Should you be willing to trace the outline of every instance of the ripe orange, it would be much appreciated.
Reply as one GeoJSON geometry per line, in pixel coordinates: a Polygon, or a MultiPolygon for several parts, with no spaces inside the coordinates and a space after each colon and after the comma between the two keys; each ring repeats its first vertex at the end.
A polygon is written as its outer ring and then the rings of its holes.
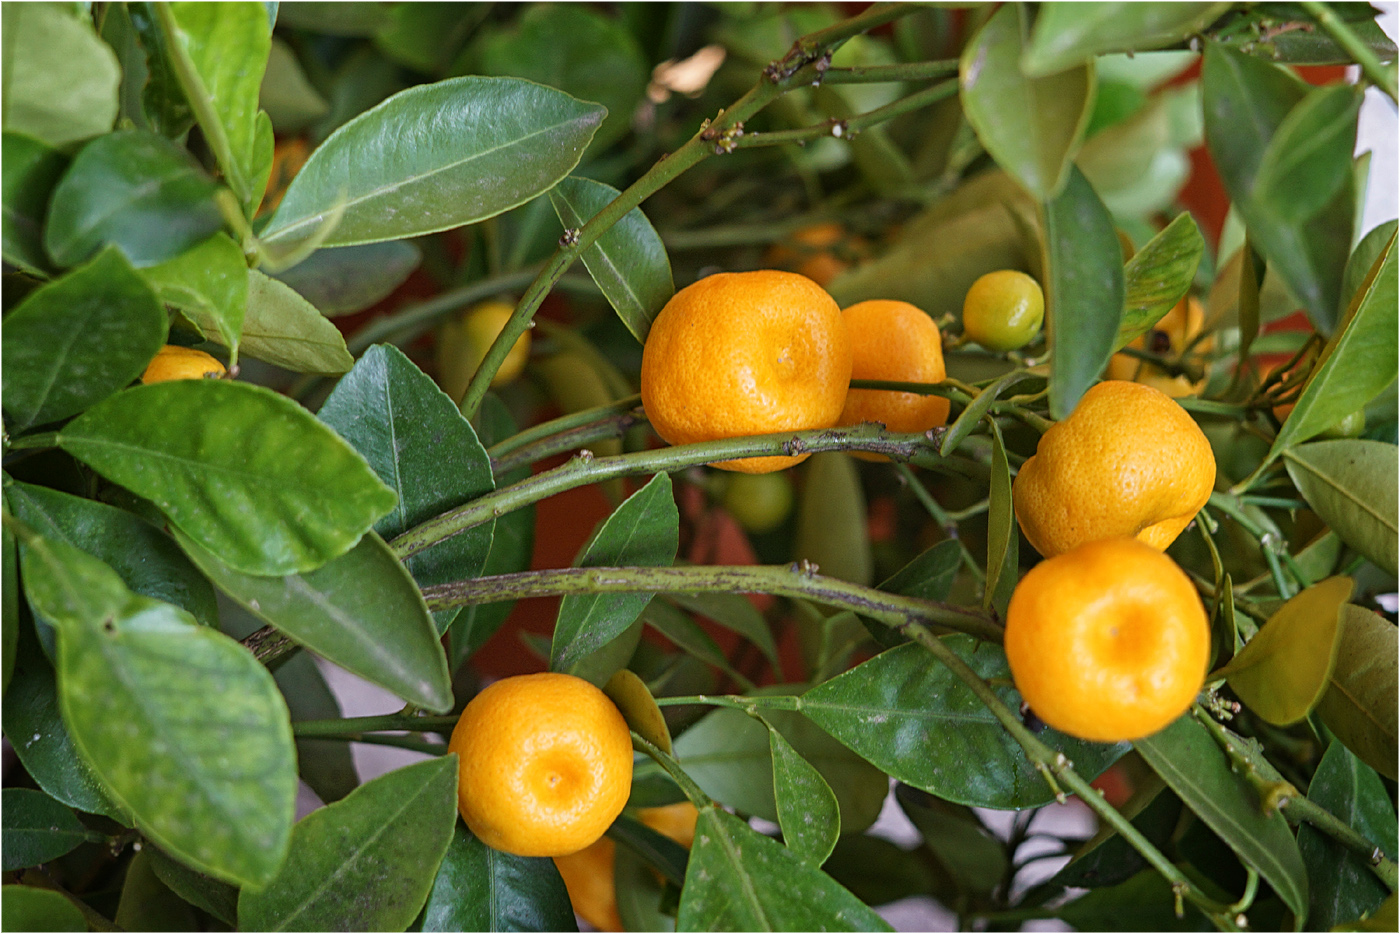
{"type": "Polygon", "coordinates": [[[173,345],[164,345],[148,365],[140,379],[143,384],[148,384],[174,380],[213,378],[222,377],[226,372],[224,365],[210,354],[192,348],[173,345]]]}
{"type": "Polygon", "coordinates": [[[459,810],[471,831],[493,848],[524,856],[558,856],[578,852],[598,840],[622,810],[630,793],[633,757],[629,728],[618,710],[602,691],[583,679],[557,672],[510,677],[491,684],[468,703],[449,741],[449,751],[459,754],[459,810]]]}
{"type": "Polygon", "coordinates": [[[1209,442],[1189,414],[1161,391],[1139,383],[1108,380],[1089,389],[1068,418],[1051,427],[1040,440],[1036,454],[1022,466],[1013,484],[1013,509],[1028,540],[1045,557],[1061,554],[1087,542],[1114,537],[1133,537],[1162,551],[1182,532],[1208,500],[1214,485],[1217,467],[1209,442]]]}
{"type": "Polygon", "coordinates": [[[1195,587],[1185,573],[1166,555],[1131,538],[1115,538],[1088,543],[1035,565],[1016,586],[1006,614],[1005,648],[1013,679],[1024,700],[1041,720],[1058,730],[1090,741],[1111,742],[1137,739],[1157,732],[1187,710],[1203,685],[1211,644],[1208,621],[1195,587]]]}
{"type": "MultiPolygon", "coordinates": [[[[444,324],[438,336],[436,352],[440,387],[454,400],[461,400],[471,379],[514,310],[514,305],[499,301],[487,301],[474,306],[457,319],[444,324]]],[[[509,383],[521,373],[529,357],[531,337],[528,329],[517,339],[491,381],[493,387],[509,383]]]]}
{"type": "Polygon", "coordinates": [[[1026,345],[1039,333],[1044,317],[1044,297],[1040,284],[1027,274],[1014,270],[998,270],[979,277],[965,295],[963,307],[963,328],[967,338],[990,350],[1001,352],[1017,349],[1026,345]]]}
{"type": "MultiPolygon", "coordinates": [[[[740,436],[831,427],[835,424],[845,402],[851,371],[851,346],[839,307],[823,289],[806,277],[787,272],[766,270],[711,275],[677,292],[654,320],[644,347],[641,372],[641,396],[647,416],[658,435],[674,445],[740,436]]],[[[792,466],[808,455],[756,457],[716,463],[716,467],[748,473],[766,473],[792,466]]]]}
{"type": "MultiPolygon", "coordinates": [[[[1167,355],[1178,355],[1183,353],[1201,331],[1204,320],[1204,311],[1198,299],[1184,298],[1159,320],[1152,330],[1130,342],[1127,346],[1141,350],[1151,350],[1167,355]]],[[[1152,386],[1174,398],[1195,394],[1203,387],[1205,380],[1192,381],[1185,375],[1172,376],[1156,366],[1123,353],[1112,355],[1107,370],[1107,378],[1115,380],[1131,380],[1152,386]]],[[[1209,350],[1214,342],[1208,338],[1195,343],[1195,350],[1202,352],[1209,350]]]]}
{"type": "MultiPolygon", "coordinates": [[[[939,328],[926,313],[910,303],[888,300],[870,300],[853,305],[842,311],[852,343],[852,378],[908,382],[937,383],[946,378],[939,328]]],[[[849,393],[837,424],[846,425],[878,421],[893,432],[923,432],[946,423],[950,405],[948,400],[940,397],[901,392],[853,389],[849,393]]],[[[885,456],[866,452],[852,452],[855,456],[876,461],[889,460],[885,456]]]]}
{"type": "Polygon", "coordinates": [[[792,270],[811,279],[821,286],[826,286],[851,265],[850,258],[864,252],[867,246],[862,238],[852,236],[842,224],[833,221],[820,223],[799,229],[785,239],[796,246],[790,246],[783,242],[777,243],[764,254],[764,262],[769,265],[792,270]]]}

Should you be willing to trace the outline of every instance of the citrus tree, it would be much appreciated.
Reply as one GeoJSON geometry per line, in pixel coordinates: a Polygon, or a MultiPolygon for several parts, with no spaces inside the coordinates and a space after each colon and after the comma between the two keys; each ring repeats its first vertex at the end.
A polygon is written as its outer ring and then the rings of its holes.
{"type": "Polygon", "coordinates": [[[1360,229],[1369,156],[1354,157],[1363,89],[1374,86],[1395,118],[1395,50],[1364,3],[730,4],[129,3],[3,5],[4,921],[9,930],[561,930],[576,922],[631,929],[886,929],[879,905],[929,895],[968,927],[1056,917],[1083,929],[1384,929],[1396,925],[1397,223],[1360,229]],[[511,761],[566,719],[574,737],[609,732],[595,829],[530,824],[540,850],[471,832],[573,780],[574,759],[553,763],[533,792],[480,772],[479,751],[511,761]],[[344,718],[313,656],[394,693],[402,711],[344,718]],[[492,693],[490,711],[457,718],[486,680],[546,669],[584,694],[492,693]],[[361,782],[349,744],[378,743],[427,753],[419,762],[361,782]],[[763,391],[791,371],[817,385],[741,420],[740,377],[763,391]],[[1073,796],[1097,819],[1089,840],[1033,820],[1073,796]],[[519,627],[514,602],[556,596],[545,633],[519,627]],[[887,804],[914,828],[904,845],[867,832],[887,804]],[[325,804],[297,820],[299,781],[325,804]]]}

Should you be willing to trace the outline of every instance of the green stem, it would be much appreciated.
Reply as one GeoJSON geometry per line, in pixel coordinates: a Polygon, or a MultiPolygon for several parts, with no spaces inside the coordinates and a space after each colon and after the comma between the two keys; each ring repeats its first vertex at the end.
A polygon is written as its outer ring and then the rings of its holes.
{"type": "Polygon", "coordinates": [[[821,80],[823,84],[850,84],[925,80],[956,75],[959,67],[958,59],[949,59],[888,65],[829,68],[823,73],[821,80]]]}
{"type": "Polygon", "coordinates": [[[697,695],[656,698],[657,705],[661,707],[672,706],[703,705],[738,709],[746,712],[758,710],[774,710],[797,711],[801,709],[800,698],[794,695],[762,695],[753,697],[732,695],[703,695],[697,695]]]}
{"type": "Polygon", "coordinates": [[[654,760],[676,783],[697,808],[714,807],[715,803],[685,772],[676,760],[634,731],[631,736],[634,749],[642,752],[654,760]]]}
{"type": "Polygon", "coordinates": [[[502,459],[519,449],[556,435],[633,411],[640,403],[640,395],[632,395],[624,399],[565,415],[528,428],[490,447],[487,452],[494,462],[502,459]]]}
{"type": "Polygon", "coordinates": [[[352,742],[398,748],[440,756],[446,754],[448,748],[446,744],[429,742],[406,737],[389,735],[350,733],[304,736],[303,739],[319,741],[352,742]]]}
{"type": "Polygon", "coordinates": [[[645,414],[636,403],[636,397],[630,397],[632,404],[628,409],[542,439],[535,443],[518,449],[504,457],[492,460],[493,473],[498,477],[515,469],[560,453],[578,450],[589,444],[597,441],[618,438],[634,427],[648,423],[645,414]]]}
{"type": "Polygon", "coordinates": [[[299,721],[292,722],[293,735],[298,737],[339,736],[352,733],[357,734],[380,731],[438,732],[444,728],[449,730],[457,724],[458,716],[417,717],[392,714],[376,716],[299,721]]]}
{"type": "Polygon", "coordinates": [[[751,148],[812,141],[826,137],[845,138],[906,113],[929,105],[952,96],[958,92],[958,81],[951,80],[911,94],[876,109],[847,118],[831,118],[818,124],[800,128],[759,133],[747,133],[735,140],[735,148],[751,148]]]}
{"type": "Polygon", "coordinates": [[[1395,102],[1400,101],[1397,97],[1397,80],[1395,70],[1382,65],[1379,58],[1331,8],[1328,4],[1314,0],[1305,0],[1301,5],[1317,22],[1360,66],[1367,79],[1380,88],[1395,102]]]}
{"type": "Polygon", "coordinates": [[[509,292],[524,287],[538,273],[534,268],[488,278],[438,295],[431,299],[402,308],[389,315],[372,320],[346,343],[352,355],[357,356],[375,343],[394,335],[411,336],[455,311],[503,292],[509,292]]]}
{"type": "Polygon", "coordinates": [[[940,526],[948,537],[958,543],[963,563],[979,582],[985,582],[985,574],[977,563],[975,558],[960,537],[958,522],[941,506],[909,467],[905,464],[896,464],[895,469],[930,515],[940,526]]]}
{"type": "Polygon", "coordinates": [[[41,432],[16,438],[6,438],[5,444],[6,450],[41,449],[54,448],[58,446],[59,431],[49,431],[41,432]]]}
{"type": "Polygon", "coordinates": [[[848,608],[900,631],[914,624],[928,624],[970,634],[985,641],[1000,642],[1003,630],[992,613],[946,603],[893,594],[814,573],[807,564],[781,566],[607,567],[548,569],[477,578],[427,587],[422,590],[429,608],[436,611],[466,605],[512,601],[544,596],[607,593],[695,593],[710,592],[765,593],[848,608]]]}

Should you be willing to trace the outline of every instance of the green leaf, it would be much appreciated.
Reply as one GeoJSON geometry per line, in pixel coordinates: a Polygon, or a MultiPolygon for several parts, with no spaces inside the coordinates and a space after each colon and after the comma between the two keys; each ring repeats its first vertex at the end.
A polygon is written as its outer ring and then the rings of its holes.
{"type": "Polygon", "coordinates": [[[207,912],[231,927],[236,923],[237,888],[199,872],[177,861],[157,847],[147,844],[142,851],[148,854],[151,868],[158,879],[187,902],[207,912]]]}
{"type": "Polygon", "coordinates": [[[1110,930],[1192,931],[1211,930],[1210,923],[1198,907],[1183,899],[1180,917],[1177,906],[1178,900],[1169,881],[1157,869],[1147,868],[1115,886],[1096,888],[1056,910],[1057,917],[1081,931],[1110,930]]]}
{"type": "Polygon", "coordinates": [[[45,248],[54,262],[63,267],[82,263],[108,245],[116,245],[136,267],[146,267],[177,256],[219,230],[223,221],[213,198],[217,187],[183,149],[153,133],[131,130],[104,135],[81,149],[52,193],[44,236],[45,248]]]}
{"type": "Polygon", "coordinates": [[[1233,772],[1226,757],[1204,726],[1188,713],[1155,735],[1135,742],[1134,747],[1160,777],[1246,865],[1254,867],[1300,920],[1305,914],[1308,901],[1308,882],[1305,868],[1286,820],[1277,810],[1265,815],[1257,798],[1244,779],[1233,772]]]}
{"type": "Polygon", "coordinates": [[[1271,204],[1284,223],[1298,224],[1315,215],[1324,208],[1352,173],[1351,157],[1356,145],[1357,121],[1362,95],[1361,88],[1343,84],[1318,87],[1306,95],[1289,113],[1277,128],[1258,165],[1253,198],[1263,204],[1271,204]]]}
{"type": "Polygon", "coordinates": [[[942,800],[901,783],[894,791],[899,806],[923,837],[924,843],[963,890],[989,895],[1003,878],[1008,865],[1008,856],[1004,844],[991,833],[972,810],[942,800]]]}
{"type": "Polygon", "coordinates": [[[1329,688],[1316,709],[1318,716],[1331,732],[1365,763],[1392,780],[1396,779],[1397,740],[1397,628],[1374,612],[1350,604],[1343,607],[1340,642],[1329,688]]]}
{"type": "Polygon", "coordinates": [[[243,205],[255,208],[263,193],[272,159],[270,134],[265,145],[259,133],[259,91],[270,53],[271,29],[264,4],[251,2],[210,3],[176,2],[170,8],[179,29],[181,40],[212,104],[233,156],[233,164],[224,166],[230,187],[243,205]]]}
{"type": "MultiPolygon", "coordinates": [[[[1298,827],[1298,843],[1310,880],[1309,928],[1326,931],[1353,922],[1375,910],[1390,892],[1373,873],[1367,861],[1305,822],[1298,827]]],[[[1389,858],[1396,858],[1397,817],[1382,782],[1374,771],[1359,762],[1340,742],[1331,742],[1308,785],[1308,798],[1381,847],[1389,858]]]]}
{"type": "Polygon", "coordinates": [[[737,675],[724,652],[710,635],[686,613],[664,600],[653,600],[643,612],[642,620],[682,651],[705,664],[713,666],[731,677],[738,684],[743,684],[743,675],[737,675]]]}
{"type": "Polygon", "coordinates": [[[341,37],[371,37],[389,22],[390,9],[386,4],[355,2],[296,2],[278,6],[278,25],[341,37]]]}
{"type": "Polygon", "coordinates": [[[1207,44],[1202,65],[1203,100],[1206,132],[1210,153],[1237,208],[1248,198],[1254,187],[1262,160],[1272,138],[1291,110],[1307,94],[1307,86],[1292,72],[1212,42],[1207,44]]]}
{"type": "Polygon", "coordinates": [[[861,585],[872,583],[873,559],[869,533],[866,501],[854,458],[844,452],[827,452],[811,456],[804,468],[805,480],[798,498],[796,529],[792,550],[794,561],[808,561],[822,574],[861,585]]]}
{"type": "Polygon", "coordinates": [[[108,249],[91,262],[60,279],[37,288],[6,316],[0,340],[3,344],[3,403],[11,432],[72,416],[123,388],[141,374],[163,344],[167,329],[166,315],[154,293],[116,250],[108,249]]]}
{"type": "Polygon", "coordinates": [[[517,79],[463,77],[408,89],[343,125],[312,154],[261,235],[265,242],[299,241],[311,236],[330,213],[343,206],[344,214],[324,245],[343,246],[421,235],[479,221],[519,205],[548,189],[573,170],[605,112],[552,89],[517,79]]]}
{"type": "Polygon", "coordinates": [[[3,185],[0,189],[0,247],[5,261],[32,273],[45,276],[50,269],[50,262],[43,248],[42,231],[52,191],[67,168],[69,160],[65,155],[30,137],[6,130],[3,134],[3,185]]]}
{"type": "Polygon", "coordinates": [[[945,433],[939,448],[940,455],[947,456],[955,451],[958,447],[976,428],[1003,392],[1022,381],[1033,378],[1033,374],[1026,370],[1018,370],[1012,371],[981,391],[963,411],[945,433]]]}
{"type": "Polygon", "coordinates": [[[892,930],[881,917],[824,873],[807,864],[787,848],[752,829],[736,817],[712,806],[701,809],[680,902],[677,924],[678,930],[734,931],[835,930],[892,930]]]}
{"type": "Polygon", "coordinates": [[[770,725],[768,730],[773,766],[774,795],[779,823],[786,846],[807,865],[818,869],[830,855],[840,835],[839,808],[835,795],[817,770],[801,756],[778,730],[770,725]]]}
{"type": "Polygon", "coordinates": [[[309,81],[290,46],[274,35],[271,43],[267,64],[259,90],[258,104],[266,111],[275,130],[281,134],[295,134],[305,129],[307,125],[326,115],[330,107],[323,96],[309,81]]]}
{"type": "Polygon", "coordinates": [[[1051,416],[1061,420],[1069,415],[1085,391],[1096,381],[1115,349],[1125,304],[1125,275],[1121,260],[1121,249],[1112,219],[1086,178],[1074,167],[1060,195],[1043,204],[1046,329],[1051,369],[1049,394],[1051,416]]]}
{"type": "Polygon", "coordinates": [[[238,918],[240,930],[404,930],[418,914],[434,885],[434,877],[451,841],[456,820],[457,756],[450,755],[401,768],[363,785],[341,801],[311,813],[294,828],[290,853],[280,872],[264,888],[245,888],[238,899],[238,918]]]}
{"type": "Polygon", "coordinates": [[[661,877],[677,886],[683,884],[689,854],[686,847],[624,813],[608,828],[607,836],[646,861],[661,877]]]}
{"type": "MultiPolygon", "coordinates": [[[[663,242],[640,208],[633,208],[582,253],[584,265],[623,322],[639,343],[644,343],[652,321],[674,293],[671,268],[663,242]]],[[[621,194],[618,190],[603,183],[580,177],[568,177],[550,190],[549,197],[565,229],[579,229],[621,194]]]]}
{"type": "Polygon", "coordinates": [[[613,674],[603,686],[603,691],[620,710],[630,729],[669,755],[672,751],[672,739],[662,712],[644,681],[632,671],[624,668],[613,674]]]}
{"type": "MultiPolygon", "coordinates": [[[[889,650],[802,695],[801,710],[833,736],[892,777],[950,801],[973,806],[1016,809],[1047,804],[1055,796],[1012,737],[970,691],[922,647],[912,643],[889,650]]],[[[1012,710],[1019,708],[1020,700],[1010,685],[1009,670],[1000,647],[954,635],[943,640],[983,678],[1000,682],[994,689],[1012,710]]],[[[1092,744],[1046,729],[1038,738],[1065,754],[1085,777],[1095,777],[1126,751],[1126,744],[1092,744]]]]}
{"type": "MultiPolygon", "coordinates": [[[[354,363],[339,329],[289,286],[256,270],[248,269],[246,273],[247,301],[240,346],[245,355],[297,372],[323,374],[339,374],[348,371],[354,363]]],[[[196,309],[187,309],[190,318],[207,339],[219,341],[223,339],[218,320],[208,318],[196,309]]]]}
{"type": "Polygon", "coordinates": [[[879,589],[887,592],[937,601],[945,600],[949,594],[961,563],[961,549],[956,541],[950,539],[940,542],[923,552],[885,581],[879,585],[879,589]]]}
{"type": "Polygon", "coordinates": [[[84,915],[68,898],[56,891],[21,885],[5,885],[0,891],[0,926],[9,931],[60,931],[85,932],[89,929],[84,915]]]}
{"type": "MultiPolygon", "coordinates": [[[[577,567],[613,567],[624,566],[665,567],[673,564],[678,546],[679,518],[668,474],[661,473],[656,475],[640,490],[628,498],[600,527],[576,563],[577,567]]],[[[628,629],[652,597],[649,592],[565,596],[561,602],[551,647],[550,670],[568,671],[628,629]]]]}
{"type": "Polygon", "coordinates": [[[997,590],[997,583],[1006,560],[1007,551],[1015,543],[1015,522],[1012,503],[1012,481],[1003,439],[994,419],[989,419],[993,444],[992,450],[988,516],[986,578],[982,603],[984,610],[990,606],[997,590]]]}
{"type": "Polygon", "coordinates": [[[295,758],[287,709],[269,673],[242,646],[217,631],[197,625],[182,609],[131,593],[107,565],[64,543],[33,536],[21,545],[26,589],[36,609],[59,627],[59,702],[76,747],[113,796],[135,816],[137,827],[155,842],[202,870],[234,882],[258,884],[270,879],[284,858],[293,820],[296,791],[295,758]]]}
{"type": "Polygon", "coordinates": [[[3,670],[3,681],[0,693],[7,691],[14,673],[17,655],[20,625],[18,562],[17,547],[12,533],[6,527],[0,534],[0,582],[0,599],[3,603],[3,634],[0,638],[0,666],[3,670]]]}
{"type": "Polygon", "coordinates": [[[577,929],[570,898],[553,860],[545,857],[522,857],[492,849],[477,838],[459,820],[439,868],[423,911],[421,930],[427,932],[489,931],[572,931],[577,929]]]}
{"type": "Polygon", "coordinates": [[[274,575],[310,570],[349,550],[372,524],[394,507],[395,497],[353,449],[293,401],[261,387],[224,380],[184,380],[140,386],[113,396],[62,429],[59,445],[109,479],[154,502],[179,529],[235,569],[249,574],[274,575]]]}
{"type": "Polygon", "coordinates": [[[116,54],[98,37],[87,14],[76,15],[59,3],[8,4],[3,9],[4,54],[0,82],[4,130],[24,133],[58,148],[111,130],[119,109],[118,94],[121,71],[116,54]]]}
{"type": "MultiPolygon", "coordinates": [[[[399,350],[391,345],[376,345],[366,352],[323,404],[318,416],[366,458],[374,472],[399,496],[395,508],[376,523],[374,530],[387,541],[430,519],[495,489],[490,460],[471,426],[446,394],[399,350]]],[[[492,524],[482,524],[411,557],[405,564],[420,588],[478,577],[487,559],[493,535],[492,524]]],[[[436,613],[438,632],[444,631],[456,615],[456,609],[436,613]]]]}
{"type": "Polygon", "coordinates": [[[1329,685],[1329,678],[1337,653],[1340,611],[1352,594],[1353,581],[1346,577],[1332,577],[1302,591],[1278,609],[1227,666],[1211,677],[1224,677],[1241,700],[1265,721],[1277,725],[1289,725],[1302,719],[1314,708],[1329,685]]]}
{"type": "Polygon", "coordinates": [[[1125,294],[1125,308],[1113,349],[1117,351],[1148,331],[1185,296],[1195,276],[1205,244],[1199,229],[1189,212],[1183,212],[1136,253],[1124,268],[1125,294]]]}
{"type": "MultiPolygon", "coordinates": [[[[345,797],[360,784],[349,744],[338,740],[325,740],[314,737],[297,737],[296,742],[299,776],[324,803],[332,803],[345,797]]],[[[274,677],[287,704],[292,721],[335,719],[343,716],[340,706],[311,655],[299,651],[277,664],[274,677]]]]}
{"type": "MultiPolygon", "coordinates": [[[[181,142],[196,120],[180,81],[173,58],[169,34],[161,27],[154,3],[132,1],[124,5],[145,57],[146,81],[136,88],[142,119],[132,118],[139,128],[152,130],[174,141],[181,142]]],[[[125,96],[132,93],[131,83],[139,80],[140,73],[129,71],[124,77],[125,96]]]]}
{"type": "Polygon", "coordinates": [[[1391,220],[1377,226],[1367,233],[1353,250],[1348,260],[1343,281],[1342,300],[1339,310],[1343,316],[1358,291],[1364,286],[1375,263],[1389,244],[1397,229],[1397,221],[1391,220]]]}
{"type": "Polygon", "coordinates": [[[331,317],[358,312],[376,304],[397,289],[420,264],[422,252],[412,241],[390,240],[375,244],[318,250],[302,262],[274,276],[291,287],[324,315],[331,317]]]}
{"type": "Polygon", "coordinates": [[[69,808],[40,791],[23,788],[5,788],[0,803],[0,814],[3,818],[3,870],[8,872],[50,861],[67,854],[84,842],[105,840],[104,836],[88,830],[69,808]]]}
{"type": "Polygon", "coordinates": [[[416,705],[444,713],[452,706],[451,681],[436,627],[413,580],[380,537],[370,532],[346,553],[311,571],[281,576],[258,576],[240,573],[177,531],[177,539],[190,557],[221,590],[293,640],[330,661],[416,705]]]}
{"type": "Polygon", "coordinates": [[[164,304],[180,309],[193,322],[213,329],[219,342],[231,351],[230,365],[236,365],[249,291],[249,273],[242,250],[227,234],[219,233],[174,258],[143,270],[142,274],[164,304]]]}
{"type": "Polygon", "coordinates": [[[693,613],[698,614],[742,636],[759,648],[776,669],[780,667],[777,647],[769,623],[745,594],[715,592],[691,594],[668,594],[666,599],[693,613]]]}
{"type": "Polygon", "coordinates": [[[1284,459],[1290,476],[1313,510],[1349,545],[1392,574],[1397,571],[1397,535],[1400,531],[1400,523],[1397,519],[1397,492],[1395,479],[1400,470],[1400,459],[1395,445],[1367,440],[1338,440],[1312,443],[1284,450],[1284,459]]]}
{"type": "Polygon", "coordinates": [[[389,10],[389,18],[374,36],[375,47],[389,59],[425,74],[442,76],[463,43],[487,17],[485,10],[450,2],[428,2],[396,5],[389,10]]]}
{"type": "Polygon", "coordinates": [[[184,931],[197,929],[200,925],[193,907],[166,885],[155,873],[152,853],[157,848],[144,846],[134,854],[127,866],[119,900],[113,920],[116,926],[126,931],[184,931]]]}
{"type": "Polygon", "coordinates": [[[1010,4],[997,11],[969,43],[960,60],[961,99],[966,118],[998,165],[1012,175],[1037,200],[1052,200],[1062,190],[1074,155],[1082,141],[1092,110],[1095,82],[1091,66],[1074,67],[1046,77],[1028,77],[1019,66],[1025,49],[1026,13],[1010,4]]]}
{"type": "Polygon", "coordinates": [[[1136,53],[1171,45],[1187,38],[1212,23],[1230,7],[1227,3],[1104,2],[1086,6],[1074,3],[1053,2],[1041,4],[1029,46],[1021,60],[1022,69],[1030,76],[1048,75],[1086,62],[1100,55],[1119,52],[1136,53]]]}

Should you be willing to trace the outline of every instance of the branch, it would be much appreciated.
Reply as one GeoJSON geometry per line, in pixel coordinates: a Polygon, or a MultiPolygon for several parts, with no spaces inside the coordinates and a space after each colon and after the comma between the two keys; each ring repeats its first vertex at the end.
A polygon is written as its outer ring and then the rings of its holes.
{"type": "Polygon", "coordinates": [[[750,148],[791,143],[803,143],[826,137],[845,138],[907,112],[912,111],[952,96],[958,92],[958,80],[951,80],[914,93],[871,111],[848,118],[832,118],[817,124],[802,128],[761,133],[748,133],[734,139],[735,148],[750,148]]]}
{"type": "Polygon", "coordinates": [[[1398,102],[1396,73],[1393,67],[1389,69],[1383,66],[1378,57],[1327,4],[1313,0],[1305,0],[1301,5],[1317,22],[1360,66],[1367,79],[1380,88],[1391,98],[1393,103],[1398,102]]]}

